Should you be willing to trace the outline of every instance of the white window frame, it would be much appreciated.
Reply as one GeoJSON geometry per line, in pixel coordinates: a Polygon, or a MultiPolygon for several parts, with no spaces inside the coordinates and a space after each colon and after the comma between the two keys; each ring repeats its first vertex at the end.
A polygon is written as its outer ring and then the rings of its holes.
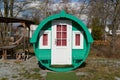
{"type": "Polygon", "coordinates": [[[30,38],[32,38],[34,32],[38,26],[39,25],[30,25],[30,38]]]}
{"type": "Polygon", "coordinates": [[[83,49],[85,47],[83,46],[84,44],[83,32],[81,31],[73,31],[73,49],[83,49]],[[76,46],[75,41],[76,41],[75,38],[76,40],[75,36],[76,34],[80,34],[80,46],[76,46]]]}
{"type": "MultiPolygon", "coordinates": [[[[73,34],[71,33],[72,32],[72,26],[71,25],[72,25],[72,21],[69,20],[54,20],[52,21],[52,30],[54,30],[52,31],[52,45],[54,45],[55,43],[53,43],[54,42],[54,39],[53,36],[56,36],[56,34],[55,35],[53,31],[55,31],[56,32],[56,28],[55,27],[56,27],[56,25],[67,25],[68,27],[67,27],[67,39],[68,39],[68,37],[69,37],[69,41],[72,41],[71,36],[69,34],[73,34]],[[70,28],[68,29],[68,28],[70,28]],[[69,30],[70,30],[70,31],[69,30]],[[69,36],[70,36],[70,37],[69,36]]],[[[67,42],[67,45],[66,46],[54,46],[58,48],[65,48],[68,47],[68,44],[70,44],[70,45],[73,44],[70,42],[70,43],[67,42]]],[[[69,46],[69,47],[71,47],[69,46]]],[[[68,41],[68,40],[67,41],[68,41]]]]}
{"type": "Polygon", "coordinates": [[[39,49],[50,49],[51,47],[51,31],[49,30],[41,30],[40,32],[39,45],[39,49]],[[43,45],[43,34],[48,34],[48,45],[43,45]]]}

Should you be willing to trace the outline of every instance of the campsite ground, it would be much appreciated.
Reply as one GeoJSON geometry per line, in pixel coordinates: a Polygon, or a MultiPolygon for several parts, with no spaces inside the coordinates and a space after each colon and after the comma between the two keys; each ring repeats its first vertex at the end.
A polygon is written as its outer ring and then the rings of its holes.
{"type": "MultiPolygon", "coordinates": [[[[93,57],[93,55],[90,55],[82,66],[76,70],[72,71],[75,72],[77,76],[78,76],[80,80],[120,80],[120,60],[104,58],[100,57],[93,57]]],[[[8,60],[0,60],[0,80],[45,80],[45,76],[48,74],[46,73],[51,71],[47,70],[41,70],[38,65],[35,56],[32,56],[29,60],[25,61],[8,60]]]]}

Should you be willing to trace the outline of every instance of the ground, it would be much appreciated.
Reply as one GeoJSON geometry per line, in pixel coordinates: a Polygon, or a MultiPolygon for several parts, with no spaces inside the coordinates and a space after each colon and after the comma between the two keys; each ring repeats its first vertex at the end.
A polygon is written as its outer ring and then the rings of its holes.
{"type": "MultiPolygon", "coordinates": [[[[80,80],[120,80],[120,60],[112,59],[97,57],[89,56],[83,65],[79,68],[75,70],[72,71],[76,73],[76,74],[80,80]]],[[[0,80],[45,80],[47,73],[48,72],[53,72],[48,70],[43,70],[39,68],[37,60],[35,56],[32,56],[29,60],[23,61],[19,61],[11,59],[5,60],[0,60],[0,80]]]]}

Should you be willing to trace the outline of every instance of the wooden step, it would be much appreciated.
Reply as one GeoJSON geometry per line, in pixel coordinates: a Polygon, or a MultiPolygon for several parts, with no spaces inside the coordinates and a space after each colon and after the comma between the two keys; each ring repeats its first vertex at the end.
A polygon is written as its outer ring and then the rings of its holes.
{"type": "Polygon", "coordinates": [[[51,67],[56,68],[63,68],[74,67],[73,65],[51,65],[51,67]]]}

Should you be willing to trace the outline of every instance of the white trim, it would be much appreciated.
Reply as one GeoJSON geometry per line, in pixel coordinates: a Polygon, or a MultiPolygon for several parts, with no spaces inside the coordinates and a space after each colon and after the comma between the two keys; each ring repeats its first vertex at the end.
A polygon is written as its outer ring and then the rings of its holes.
{"type": "Polygon", "coordinates": [[[71,25],[72,23],[72,21],[68,20],[53,20],[52,22],[52,26],[57,24],[58,25],[71,25]]]}
{"type": "Polygon", "coordinates": [[[39,45],[39,49],[50,49],[51,47],[51,31],[49,30],[41,30],[40,32],[39,45]],[[43,46],[43,34],[48,34],[48,45],[47,46],[43,46]]]}
{"type": "MultiPolygon", "coordinates": [[[[53,20],[52,23],[52,45],[54,45],[54,47],[61,48],[72,47],[68,45],[65,46],[55,46],[56,42],[55,44],[56,41],[55,36],[56,38],[56,33],[53,32],[56,32],[56,25],[67,25],[69,27],[66,27],[70,29],[67,29],[67,41],[72,41],[72,40],[70,35],[72,31],[72,27],[71,24],[72,26],[72,21],[68,20],[53,20]],[[54,35],[54,39],[53,37],[54,35]]],[[[69,43],[71,46],[71,42],[69,42],[69,43]]],[[[68,44],[68,42],[66,43],[68,44]]]]}
{"type": "Polygon", "coordinates": [[[81,31],[73,31],[73,49],[83,49],[84,48],[83,44],[84,44],[83,36],[83,32],[81,31]],[[76,46],[75,43],[76,39],[75,41],[75,36],[76,34],[80,34],[80,46],[76,46]]]}

